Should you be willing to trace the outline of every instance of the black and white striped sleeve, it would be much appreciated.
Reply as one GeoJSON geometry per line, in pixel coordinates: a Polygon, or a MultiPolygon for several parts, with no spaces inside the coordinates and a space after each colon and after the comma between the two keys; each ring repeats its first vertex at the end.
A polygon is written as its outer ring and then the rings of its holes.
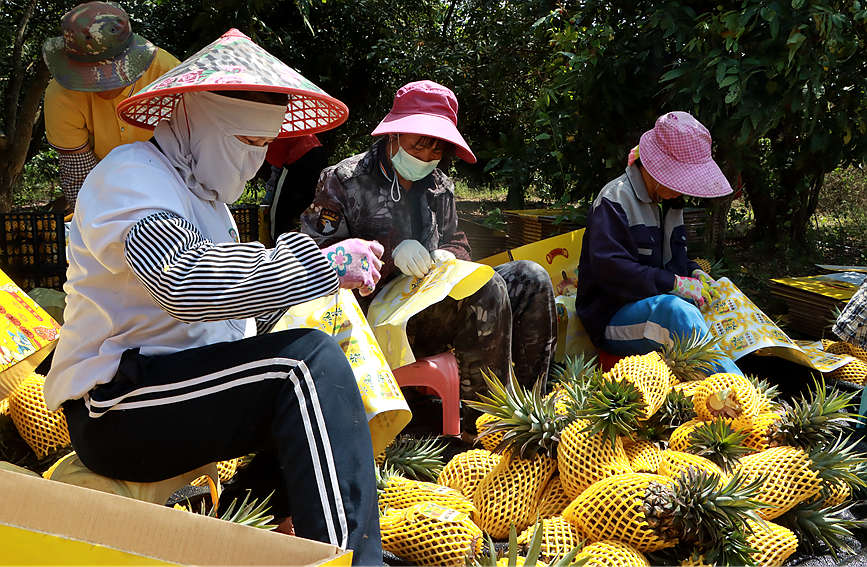
{"type": "Polygon", "coordinates": [[[338,277],[311,237],[298,233],[285,233],[279,237],[274,248],[268,249],[258,242],[240,243],[214,243],[207,239],[187,220],[173,213],[161,212],[138,221],[128,233],[125,243],[126,260],[137,277],[159,305],[172,316],[184,322],[208,321],[261,317],[260,328],[273,326],[279,312],[291,306],[336,292],[338,288],[338,277]]]}

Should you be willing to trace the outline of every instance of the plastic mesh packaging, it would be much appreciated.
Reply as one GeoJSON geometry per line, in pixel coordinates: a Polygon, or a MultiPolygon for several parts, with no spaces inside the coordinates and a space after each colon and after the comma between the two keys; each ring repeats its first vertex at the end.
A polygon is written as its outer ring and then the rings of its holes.
{"type": "Polygon", "coordinates": [[[659,469],[661,455],[662,451],[655,442],[644,440],[641,440],[624,444],[624,449],[633,472],[657,473],[659,469]]]}
{"type": "Polygon", "coordinates": [[[771,522],[758,523],[752,520],[746,520],[752,533],[746,533],[746,539],[750,546],[758,552],[750,554],[755,565],[771,567],[781,566],[796,550],[799,543],[795,534],[789,529],[771,522]]]}
{"type": "Polygon", "coordinates": [[[716,373],[702,381],[692,396],[693,406],[699,419],[710,422],[718,416],[734,418],[744,414],[750,416],[755,415],[759,412],[761,397],[756,389],[747,378],[739,374],[723,373],[716,373]],[[725,408],[714,407],[724,402],[725,408]],[[727,394],[725,401],[721,402],[723,393],[727,394]],[[730,412],[735,415],[728,415],[719,412],[730,412]]]}
{"type": "Polygon", "coordinates": [[[19,433],[40,459],[55,450],[70,445],[70,440],[66,418],[61,409],[53,412],[48,410],[44,396],[44,376],[34,373],[22,381],[9,399],[9,413],[19,433]]]}
{"type": "Polygon", "coordinates": [[[390,476],[387,485],[379,494],[379,506],[381,513],[391,508],[398,509],[407,508],[419,503],[425,502],[437,504],[454,510],[468,514],[471,519],[477,511],[472,502],[460,492],[451,488],[438,484],[407,479],[399,476],[390,476]]]}
{"type": "Polygon", "coordinates": [[[577,419],[563,430],[558,448],[557,462],[563,488],[570,497],[575,498],[586,488],[598,480],[617,474],[633,472],[620,439],[616,440],[614,447],[598,433],[593,435],[583,431],[588,422],[577,419]]]}
{"type": "MultiPolygon", "coordinates": [[[[495,452],[497,447],[504,436],[505,432],[501,431],[499,432],[478,437],[478,441],[482,446],[485,449],[491,452],[495,452]]],[[[477,432],[480,434],[486,430],[488,425],[500,420],[490,414],[484,413],[477,418],[475,423],[477,432]]]]}
{"type": "Polygon", "coordinates": [[[665,363],[658,352],[654,351],[648,354],[625,357],[618,361],[605,376],[613,380],[619,380],[624,379],[634,384],[642,394],[645,402],[645,419],[651,417],[662,405],[672,385],[674,379],[670,369],[665,363]]]}
{"type": "Polygon", "coordinates": [[[484,449],[474,449],[455,455],[444,467],[437,480],[438,484],[452,488],[460,492],[470,500],[473,496],[476,488],[484,477],[498,465],[503,456],[484,449]]]}
{"type": "Polygon", "coordinates": [[[419,503],[405,509],[389,509],[380,519],[380,528],[383,548],[402,558],[423,566],[464,566],[467,555],[481,553],[483,537],[481,530],[471,520],[467,514],[432,503],[419,503]]]}
{"type": "Polygon", "coordinates": [[[584,559],[588,560],[583,567],[649,567],[649,563],[642,553],[630,546],[618,541],[604,540],[586,546],[576,557],[576,562],[584,559]]]}
{"type": "Polygon", "coordinates": [[[739,468],[745,475],[745,484],[760,477],[765,479],[760,486],[760,491],[754,498],[770,507],[757,509],[757,516],[767,520],[771,520],[785,513],[799,503],[816,495],[821,489],[821,481],[818,477],[818,473],[810,468],[811,462],[808,455],[801,449],[785,446],[780,446],[742,457],[739,468]]]}
{"type": "Polygon", "coordinates": [[[535,515],[539,518],[545,518],[560,515],[572,500],[565,491],[562,486],[559,474],[554,474],[543,489],[542,495],[537,504],[535,515]]]}
{"type": "MultiPolygon", "coordinates": [[[[539,560],[549,563],[558,558],[563,556],[582,543],[582,539],[575,528],[561,516],[554,516],[542,520],[541,528],[542,534],[539,560]]],[[[526,529],[517,537],[518,544],[526,545],[530,543],[536,527],[534,523],[526,529]]]]}

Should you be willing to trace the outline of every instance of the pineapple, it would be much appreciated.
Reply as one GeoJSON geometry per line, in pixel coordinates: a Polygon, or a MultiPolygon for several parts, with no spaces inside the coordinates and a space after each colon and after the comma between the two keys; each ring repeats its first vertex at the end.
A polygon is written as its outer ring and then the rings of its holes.
{"type": "Polygon", "coordinates": [[[457,490],[469,499],[472,499],[475,490],[483,478],[500,463],[502,456],[483,449],[474,449],[455,455],[443,469],[438,476],[437,483],[457,490]]]}
{"type": "Polygon", "coordinates": [[[863,386],[867,381],[867,362],[857,359],[834,370],[827,375],[833,379],[857,384],[863,386]]]}
{"type": "Polygon", "coordinates": [[[608,442],[599,434],[591,435],[587,430],[589,423],[583,420],[575,420],[563,430],[557,453],[557,462],[563,487],[569,498],[575,498],[594,482],[613,475],[632,472],[621,438],[616,437],[613,444],[608,442]]]}
{"type": "Polygon", "coordinates": [[[701,337],[695,329],[689,337],[674,334],[671,342],[664,345],[660,353],[663,360],[671,371],[673,376],[677,382],[686,382],[699,381],[714,373],[717,364],[722,360],[723,356],[717,345],[719,341],[708,332],[701,337]]]}
{"type": "MultiPolygon", "coordinates": [[[[667,395],[660,409],[647,421],[640,423],[637,433],[638,437],[654,441],[667,439],[676,428],[696,417],[691,397],[686,395],[683,390],[673,388],[667,395]]],[[[686,384],[698,384],[698,382],[690,382],[686,384]]]]}
{"type": "Polygon", "coordinates": [[[672,386],[672,390],[680,392],[685,396],[691,400],[691,399],[695,392],[698,388],[703,380],[697,380],[690,382],[678,382],[672,386]]]}
{"type": "Polygon", "coordinates": [[[674,479],[686,472],[690,467],[694,467],[705,472],[709,475],[715,475],[719,480],[721,486],[727,482],[728,477],[721,468],[711,461],[703,457],[693,454],[670,450],[666,450],[661,453],[660,460],[659,475],[666,476],[674,479]]]}
{"type": "Polygon", "coordinates": [[[698,425],[689,436],[689,444],[687,452],[707,458],[726,472],[732,471],[741,457],[751,452],[750,448],[746,447],[743,442],[747,434],[736,430],[723,419],[717,418],[716,420],[698,425]]]}
{"type": "Polygon", "coordinates": [[[696,258],[692,260],[698,265],[700,269],[709,275],[711,274],[712,266],[711,262],[707,259],[703,258],[696,258]]]}
{"type": "Polygon", "coordinates": [[[483,534],[466,513],[457,511],[432,503],[422,502],[405,509],[390,509],[380,517],[380,529],[383,549],[387,550],[418,565],[427,566],[463,566],[467,557],[475,555],[481,552],[483,534]]]}
{"type": "Polygon", "coordinates": [[[777,401],[779,394],[779,388],[766,380],[754,375],[746,375],[746,378],[751,382],[758,392],[760,399],[758,413],[776,411],[779,409],[779,404],[777,401]]]}
{"type": "Polygon", "coordinates": [[[674,379],[672,373],[658,352],[652,352],[647,354],[624,357],[615,364],[608,373],[602,374],[605,379],[616,382],[624,381],[630,383],[637,389],[641,396],[640,401],[644,408],[642,419],[648,419],[661,407],[667,394],[670,390],[674,379]]]}
{"type": "Polygon", "coordinates": [[[62,408],[55,411],[49,411],[45,403],[44,394],[45,377],[39,374],[32,373],[19,384],[9,399],[9,414],[16,428],[21,436],[39,458],[43,458],[57,449],[66,447],[71,444],[66,418],[62,408]]]}
{"type": "Polygon", "coordinates": [[[867,350],[854,344],[844,341],[837,341],[830,344],[823,349],[830,353],[835,354],[849,355],[867,364],[867,350]]]}
{"type": "Polygon", "coordinates": [[[756,415],[759,410],[760,398],[758,392],[748,379],[739,374],[717,373],[703,380],[692,397],[694,408],[699,419],[706,421],[711,421],[717,417],[736,418],[743,414],[750,416],[756,415]]]}
{"type": "Polygon", "coordinates": [[[674,546],[678,541],[702,549],[712,546],[726,531],[741,531],[747,519],[758,519],[754,510],[758,505],[751,499],[758,489],[756,481],[745,482],[744,477],[737,473],[723,486],[719,487],[719,477],[690,466],[685,473],[674,479],[665,476],[643,473],[616,475],[596,482],[575,499],[564,511],[563,516],[577,527],[581,533],[593,541],[612,539],[628,544],[645,553],[674,546]]]}
{"type": "Polygon", "coordinates": [[[577,556],[577,560],[587,560],[583,567],[650,567],[650,564],[643,554],[636,549],[626,544],[612,540],[602,540],[586,546],[581,551],[577,556]]]}
{"type": "Polygon", "coordinates": [[[554,474],[546,485],[543,490],[535,511],[535,516],[541,519],[547,518],[561,514],[571,501],[571,499],[562,487],[559,474],[554,474]]]}
{"type": "Polygon", "coordinates": [[[780,414],[775,412],[761,412],[754,416],[749,416],[743,415],[732,421],[732,428],[745,434],[742,445],[754,452],[759,452],[770,448],[768,436],[768,428],[780,420],[780,414]]]}
{"type": "Polygon", "coordinates": [[[862,521],[843,518],[842,514],[847,510],[849,506],[840,505],[825,509],[820,501],[814,503],[801,503],[794,507],[785,514],[777,519],[777,523],[793,531],[802,546],[807,552],[812,553],[817,549],[828,550],[835,559],[839,559],[838,551],[842,551],[847,554],[856,553],[846,541],[855,538],[850,528],[863,528],[862,521]]]}
{"type": "Polygon", "coordinates": [[[673,450],[685,452],[687,451],[691,444],[692,435],[695,429],[705,423],[704,421],[697,419],[693,419],[677,427],[671,434],[669,440],[668,448],[673,450]]]}
{"type": "Polygon", "coordinates": [[[633,442],[624,442],[624,450],[627,456],[631,468],[634,472],[657,473],[660,465],[662,451],[656,443],[644,440],[640,440],[633,442]]]}
{"type": "MultiPolygon", "coordinates": [[[[476,553],[471,554],[470,559],[467,563],[470,567],[522,567],[526,566],[545,567],[583,567],[585,560],[577,560],[576,556],[580,548],[580,543],[571,549],[562,549],[560,557],[555,557],[556,561],[551,561],[547,563],[540,562],[539,558],[545,544],[545,529],[542,521],[537,521],[529,537],[524,537],[527,532],[522,533],[523,543],[519,544],[514,525],[509,529],[508,545],[503,556],[499,558],[493,541],[488,535],[487,542],[487,556],[476,553]],[[523,557],[518,555],[521,544],[525,548],[523,557]]],[[[560,532],[554,534],[562,537],[557,538],[561,542],[569,537],[560,532]]],[[[549,528],[548,535],[552,533],[549,528]]]]}
{"type": "Polygon", "coordinates": [[[466,513],[471,517],[477,512],[472,502],[457,490],[437,484],[407,479],[395,474],[391,471],[380,472],[379,487],[379,505],[380,513],[384,513],[390,509],[404,509],[419,503],[432,503],[446,507],[456,511],[466,513]]]}
{"type": "Polygon", "coordinates": [[[218,506],[212,506],[206,512],[204,500],[199,511],[195,513],[189,502],[185,505],[175,504],[174,508],[211,517],[218,518],[222,520],[247,526],[268,530],[273,530],[279,526],[271,523],[275,517],[270,514],[269,502],[274,493],[269,493],[261,502],[257,499],[250,500],[251,491],[247,490],[245,496],[239,506],[237,502],[237,498],[232,500],[229,505],[222,514],[218,514],[218,506]]]}
{"type": "Polygon", "coordinates": [[[531,513],[536,507],[543,488],[556,470],[558,441],[566,418],[555,414],[553,398],[543,398],[541,391],[542,381],[537,381],[532,391],[528,392],[513,378],[505,387],[496,376],[484,375],[490,392],[486,395],[479,395],[480,401],[467,403],[475,409],[496,416],[499,421],[492,423],[480,437],[503,433],[503,437],[497,449],[505,454],[502,459],[479,483],[473,495],[473,501],[478,511],[476,522],[482,529],[495,538],[505,538],[511,525],[522,531],[532,522],[531,513]]]}
{"type": "Polygon", "coordinates": [[[798,539],[793,531],[780,525],[770,522],[756,522],[752,520],[747,520],[748,528],[746,535],[747,542],[755,551],[750,556],[754,564],[760,566],[775,567],[782,566],[786,560],[796,551],[799,543],[798,539]]]}
{"type": "Polygon", "coordinates": [[[442,453],[447,446],[441,441],[434,437],[416,438],[405,436],[400,436],[384,450],[383,462],[376,462],[380,466],[385,466],[392,469],[400,475],[411,479],[435,482],[443,467],[442,453]]]}
{"type": "Polygon", "coordinates": [[[557,515],[546,519],[542,519],[534,526],[529,527],[517,537],[517,544],[522,545],[530,545],[535,534],[541,531],[541,540],[539,554],[539,559],[547,563],[563,557],[572,550],[582,544],[582,539],[574,527],[561,516],[557,515]]]}

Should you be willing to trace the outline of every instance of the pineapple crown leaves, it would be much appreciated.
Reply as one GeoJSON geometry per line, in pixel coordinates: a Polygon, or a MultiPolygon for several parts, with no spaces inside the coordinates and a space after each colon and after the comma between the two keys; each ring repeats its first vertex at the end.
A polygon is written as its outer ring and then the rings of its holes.
{"type": "Polygon", "coordinates": [[[751,546],[744,532],[740,531],[731,531],[723,534],[711,545],[706,548],[702,553],[703,561],[710,565],[722,565],[755,566],[757,564],[752,554],[760,552],[751,546]]]}
{"type": "Polygon", "coordinates": [[[815,380],[808,396],[802,394],[790,405],[784,404],[784,414],[770,434],[775,443],[794,446],[807,450],[831,442],[840,435],[846,426],[860,422],[860,417],[856,414],[848,411],[859,392],[844,393],[836,388],[827,388],[823,377],[820,381],[815,380]]]}
{"type": "Polygon", "coordinates": [[[631,434],[639,428],[639,419],[644,413],[645,403],[641,393],[634,384],[624,379],[619,380],[609,379],[599,381],[583,408],[577,412],[578,417],[588,420],[588,425],[581,431],[588,432],[592,435],[599,434],[614,447],[618,437],[631,434]]]}
{"type": "Polygon", "coordinates": [[[428,437],[416,438],[408,436],[401,436],[385,449],[384,464],[398,473],[408,478],[419,480],[435,482],[444,466],[442,454],[446,448],[445,442],[437,437],[428,437]]]}
{"type": "Polygon", "coordinates": [[[688,452],[704,457],[721,467],[726,472],[731,472],[737,465],[741,457],[753,451],[742,444],[748,432],[734,430],[723,418],[718,418],[711,422],[707,422],[697,426],[690,435],[690,442],[688,452]]]}
{"type": "Polygon", "coordinates": [[[760,395],[770,401],[772,411],[777,409],[781,406],[777,400],[779,396],[779,388],[776,384],[772,384],[767,380],[753,374],[747,374],[746,377],[760,395]]]}
{"type": "Polygon", "coordinates": [[[490,423],[479,435],[479,439],[502,432],[504,436],[496,448],[497,452],[508,453],[510,458],[519,457],[526,459],[531,459],[541,452],[555,458],[560,434],[567,424],[565,416],[557,415],[554,408],[556,398],[552,397],[545,398],[542,394],[543,380],[537,380],[531,392],[521,386],[514,376],[505,386],[494,374],[482,372],[482,375],[488,386],[489,394],[478,394],[479,401],[466,401],[470,407],[498,418],[498,420],[490,423]]]}
{"type": "MultiPolygon", "coordinates": [[[[508,545],[506,549],[507,565],[510,567],[535,566],[540,556],[544,530],[542,520],[538,519],[534,527],[530,541],[526,548],[524,557],[520,559],[518,555],[519,549],[516,527],[513,523],[510,527],[508,545]],[[517,562],[521,559],[520,564],[517,562]]],[[[582,546],[578,546],[559,557],[556,561],[549,563],[549,567],[583,567],[590,558],[583,558],[576,561],[575,558],[582,546]]],[[[497,567],[498,556],[493,540],[487,534],[487,553],[484,557],[484,563],[480,562],[477,557],[471,557],[467,564],[473,567],[497,567]]]]}
{"type": "Polygon", "coordinates": [[[376,485],[378,493],[384,490],[388,487],[389,482],[392,477],[399,477],[400,475],[394,468],[383,462],[383,465],[374,467],[376,485]]]}
{"type": "Polygon", "coordinates": [[[640,424],[638,432],[639,437],[654,441],[668,436],[674,429],[696,417],[694,406],[690,397],[686,396],[681,390],[673,389],[668,392],[660,409],[649,419],[640,424]]]}
{"type": "Polygon", "coordinates": [[[867,461],[864,454],[856,451],[857,442],[850,442],[851,435],[845,437],[841,435],[832,443],[810,449],[808,453],[811,462],[810,467],[818,473],[818,477],[827,483],[834,483],[841,482],[847,484],[852,490],[866,486],[862,472],[867,461]]]}
{"type": "MultiPolygon", "coordinates": [[[[201,503],[200,513],[207,516],[246,526],[269,530],[275,529],[278,525],[269,523],[274,519],[273,515],[269,514],[270,510],[269,502],[274,492],[269,493],[261,502],[257,499],[250,499],[251,491],[247,490],[245,496],[239,506],[237,502],[237,498],[233,499],[222,515],[218,515],[218,507],[212,505],[210,509],[206,511],[204,502],[201,503]]],[[[188,503],[186,510],[192,511],[188,503]]]]}
{"type": "Polygon", "coordinates": [[[555,381],[561,384],[580,382],[587,376],[592,373],[597,369],[598,365],[596,356],[585,357],[584,352],[574,356],[569,355],[565,357],[563,368],[552,374],[555,381]]]}
{"type": "Polygon", "coordinates": [[[683,542],[704,545],[718,541],[722,534],[749,530],[747,519],[761,522],[756,513],[757,509],[766,506],[753,498],[758,494],[762,484],[766,480],[762,475],[748,482],[740,471],[736,472],[724,486],[719,486],[719,476],[705,472],[695,467],[690,467],[670,484],[671,507],[665,514],[672,518],[675,531],[683,542]]]}
{"type": "Polygon", "coordinates": [[[832,507],[825,507],[823,500],[810,503],[802,502],[775,520],[779,524],[791,529],[797,536],[800,544],[811,554],[818,548],[826,547],[835,560],[839,560],[838,551],[850,554],[856,553],[846,540],[855,538],[850,528],[865,528],[865,520],[856,520],[843,517],[852,505],[843,504],[832,507]]]}
{"type": "Polygon", "coordinates": [[[689,336],[673,334],[671,342],[662,346],[660,352],[661,356],[676,378],[681,381],[694,381],[703,379],[707,376],[714,373],[717,364],[725,357],[718,348],[719,339],[708,333],[700,334],[695,328],[689,336]]]}

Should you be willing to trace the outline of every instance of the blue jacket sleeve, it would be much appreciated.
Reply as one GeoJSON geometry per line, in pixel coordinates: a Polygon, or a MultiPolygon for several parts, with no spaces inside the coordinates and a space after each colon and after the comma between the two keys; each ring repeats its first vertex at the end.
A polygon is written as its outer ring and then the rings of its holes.
{"type": "Polygon", "coordinates": [[[669,292],[674,288],[675,274],[665,269],[642,264],[639,260],[638,248],[629,229],[626,213],[619,204],[603,198],[591,212],[587,230],[590,238],[582,246],[589,246],[589,257],[592,264],[592,270],[598,280],[598,285],[605,287],[611,295],[621,298],[626,303],[669,292]]]}

